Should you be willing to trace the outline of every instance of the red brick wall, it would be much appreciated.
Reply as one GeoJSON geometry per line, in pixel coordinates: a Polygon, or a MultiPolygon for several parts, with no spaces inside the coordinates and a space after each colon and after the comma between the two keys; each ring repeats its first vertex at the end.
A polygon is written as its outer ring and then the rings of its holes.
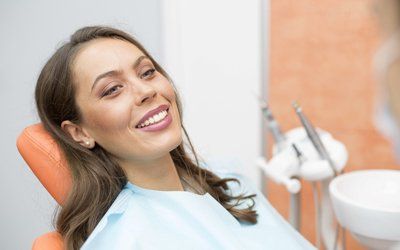
{"type": "MultiPolygon", "coordinates": [[[[388,142],[376,131],[372,122],[373,109],[376,87],[373,77],[372,66],[372,56],[378,44],[378,36],[374,17],[372,13],[369,0],[348,0],[344,1],[330,0],[319,1],[277,0],[271,0],[270,55],[270,76],[268,90],[270,106],[284,131],[301,125],[291,106],[292,100],[297,100],[314,125],[330,132],[334,137],[343,142],[349,151],[349,160],[346,168],[346,172],[359,169],[378,168],[392,168],[395,164],[392,148],[388,142]]],[[[311,185],[303,182],[301,232],[310,242],[315,243],[314,212],[311,185]]],[[[289,196],[286,190],[281,186],[268,182],[268,192],[270,201],[279,212],[287,218],[289,205],[289,196]]],[[[347,249],[363,249],[347,232],[347,249]]]]}

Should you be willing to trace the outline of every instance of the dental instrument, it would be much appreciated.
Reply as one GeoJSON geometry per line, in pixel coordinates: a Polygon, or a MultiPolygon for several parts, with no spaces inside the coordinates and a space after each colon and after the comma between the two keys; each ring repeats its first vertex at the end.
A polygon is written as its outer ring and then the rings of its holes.
{"type": "MultiPolygon", "coordinates": [[[[294,227],[298,230],[300,230],[301,220],[301,200],[300,193],[295,193],[297,194],[290,194],[290,205],[289,216],[289,220],[294,227]]],[[[302,165],[306,160],[305,156],[295,144],[296,143],[291,143],[292,148],[293,148],[296,153],[297,161],[298,159],[298,166],[300,169],[302,165]]],[[[297,180],[298,179],[300,177],[296,176],[297,180]]]]}
{"type": "MultiPolygon", "coordinates": [[[[299,192],[301,188],[301,184],[298,178],[281,178],[280,182],[286,186],[290,193],[290,200],[289,221],[294,228],[300,231],[300,223],[301,219],[300,208],[300,196],[299,192]]],[[[278,123],[274,117],[268,105],[264,99],[253,92],[253,93],[258,99],[260,108],[261,108],[264,117],[267,121],[268,128],[274,139],[276,147],[275,148],[275,153],[283,150],[287,145],[287,140],[284,134],[281,130],[278,123]]],[[[291,144],[294,149],[299,160],[301,153],[297,148],[294,143],[291,144]]],[[[274,178],[279,179],[276,175],[274,178]]]]}
{"type": "MultiPolygon", "coordinates": [[[[293,101],[292,105],[296,112],[302,124],[305,129],[310,140],[319,154],[322,160],[326,160],[333,171],[335,178],[338,174],[336,168],[330,156],[320,138],[314,127],[304,114],[299,104],[295,101],[293,101]]],[[[337,245],[338,235],[340,226],[338,222],[336,225],[334,246],[333,249],[337,249],[337,245]]],[[[345,230],[342,226],[342,246],[345,250],[345,230]]],[[[316,208],[317,212],[317,217],[320,212],[318,208],[319,208],[319,203],[316,208]]],[[[321,230],[320,226],[319,217],[318,219],[318,229],[317,231],[321,230]]],[[[317,235],[317,243],[319,243],[319,235],[317,235]]],[[[316,188],[316,185],[313,185],[313,188],[316,188]]]]}
{"type": "Polygon", "coordinates": [[[299,164],[300,168],[301,166],[305,161],[306,160],[303,154],[293,142],[292,144],[291,144],[296,153],[296,156],[298,160],[299,164]]]}
{"type": "Polygon", "coordinates": [[[337,176],[337,172],[334,164],[330,156],[327,151],[314,127],[311,123],[303,113],[301,108],[295,100],[292,104],[293,108],[294,107],[295,111],[299,118],[306,131],[309,138],[312,143],[322,159],[327,160],[334,173],[335,178],[337,176]]]}
{"type": "Polygon", "coordinates": [[[284,148],[286,147],[286,139],[280,128],[278,123],[274,117],[267,103],[259,96],[257,96],[259,101],[259,105],[262,111],[264,118],[268,121],[267,126],[268,124],[268,128],[272,135],[276,144],[277,150],[280,151],[284,148]]]}

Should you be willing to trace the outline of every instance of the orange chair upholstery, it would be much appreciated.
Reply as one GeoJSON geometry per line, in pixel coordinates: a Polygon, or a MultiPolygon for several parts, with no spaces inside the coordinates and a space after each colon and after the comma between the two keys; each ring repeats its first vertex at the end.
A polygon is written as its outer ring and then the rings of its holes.
{"type": "Polygon", "coordinates": [[[63,240],[60,234],[54,231],[55,232],[50,232],[43,235],[35,239],[35,240],[32,247],[33,250],[60,250],[64,249],[63,246],[63,240]]]}
{"type": "MultiPolygon", "coordinates": [[[[33,172],[52,197],[62,206],[65,199],[71,187],[71,178],[68,166],[64,156],[57,144],[46,130],[44,129],[43,124],[38,123],[27,127],[26,127],[19,136],[17,140],[17,147],[20,154],[33,172]]],[[[61,235],[55,231],[53,232],[47,233],[35,239],[32,248],[34,250],[63,250],[63,241],[61,235]]]]}

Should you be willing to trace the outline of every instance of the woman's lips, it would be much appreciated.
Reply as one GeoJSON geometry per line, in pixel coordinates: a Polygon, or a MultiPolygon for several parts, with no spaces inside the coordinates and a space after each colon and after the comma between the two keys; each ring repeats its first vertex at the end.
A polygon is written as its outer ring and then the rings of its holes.
{"type": "Polygon", "coordinates": [[[165,104],[162,104],[156,108],[152,110],[151,110],[144,115],[136,125],[135,128],[138,128],[140,124],[141,124],[151,117],[161,112],[162,111],[169,109],[169,105],[165,104]]]}
{"type": "Polygon", "coordinates": [[[168,127],[172,122],[172,117],[170,114],[169,110],[167,110],[167,114],[166,117],[162,118],[164,119],[158,122],[141,128],[137,128],[137,129],[148,132],[159,131],[164,129],[168,127]]]}

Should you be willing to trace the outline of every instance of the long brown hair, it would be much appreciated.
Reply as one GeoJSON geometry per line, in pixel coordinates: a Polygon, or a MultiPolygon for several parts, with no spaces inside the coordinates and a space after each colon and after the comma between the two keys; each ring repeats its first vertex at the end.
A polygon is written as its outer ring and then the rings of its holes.
{"type": "MultiPolygon", "coordinates": [[[[74,81],[71,66],[81,47],[88,41],[99,38],[107,38],[122,39],[133,44],[152,60],[157,70],[172,82],[169,76],[136,39],[121,30],[104,26],[90,26],[79,29],[70,37],[70,41],[61,46],[47,62],[43,68],[38,78],[35,93],[36,104],[39,116],[45,128],[59,145],[64,154],[70,168],[72,179],[72,187],[56,219],[55,227],[64,239],[64,245],[66,249],[79,249],[110,207],[126,183],[127,179],[124,171],[110,155],[107,151],[97,144],[91,149],[82,146],[61,129],[61,123],[66,119],[79,125],[82,115],[76,103],[74,81]]],[[[258,213],[253,210],[255,194],[246,196],[242,194],[235,196],[228,195],[229,187],[226,182],[234,181],[240,184],[239,180],[235,178],[226,178],[222,179],[210,171],[200,167],[199,161],[182,121],[182,110],[179,96],[173,84],[178,109],[181,119],[182,128],[188,142],[184,141],[176,148],[170,152],[172,158],[183,184],[192,188],[194,192],[203,194],[207,192],[211,195],[238,220],[256,224],[258,213]],[[242,199],[251,199],[252,205],[244,209],[235,208],[242,199]],[[195,159],[190,158],[185,149],[188,144],[195,159]]]]}

